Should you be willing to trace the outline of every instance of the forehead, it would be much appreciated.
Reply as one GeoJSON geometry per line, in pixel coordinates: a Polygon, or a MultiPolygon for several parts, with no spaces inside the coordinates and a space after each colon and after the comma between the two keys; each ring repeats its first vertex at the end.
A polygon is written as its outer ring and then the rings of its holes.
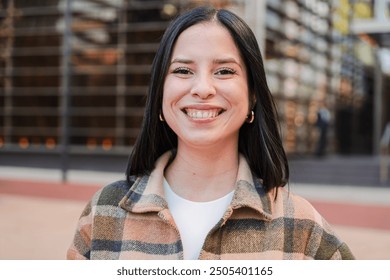
{"type": "Polygon", "coordinates": [[[242,56],[234,41],[229,31],[221,24],[215,21],[203,22],[193,25],[182,32],[178,37],[173,49],[173,56],[184,54],[190,55],[195,53],[214,54],[221,54],[237,56],[239,58],[242,56]]]}

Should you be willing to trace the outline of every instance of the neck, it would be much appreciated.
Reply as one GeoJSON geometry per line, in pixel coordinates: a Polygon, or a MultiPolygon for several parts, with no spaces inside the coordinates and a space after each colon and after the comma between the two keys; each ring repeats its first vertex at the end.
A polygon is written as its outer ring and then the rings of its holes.
{"type": "Polygon", "coordinates": [[[232,191],[235,187],[238,168],[239,156],[237,147],[212,147],[205,149],[195,149],[179,144],[176,157],[166,170],[165,175],[174,192],[186,199],[194,201],[210,201],[221,197],[232,191]]]}

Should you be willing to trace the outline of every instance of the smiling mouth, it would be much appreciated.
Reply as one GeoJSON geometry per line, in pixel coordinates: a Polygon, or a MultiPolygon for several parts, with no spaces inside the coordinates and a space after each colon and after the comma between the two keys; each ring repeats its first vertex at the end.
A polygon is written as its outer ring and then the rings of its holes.
{"type": "Polygon", "coordinates": [[[223,113],[223,109],[218,108],[214,109],[206,109],[202,110],[196,109],[184,108],[182,111],[189,117],[193,119],[210,119],[215,118],[221,114],[223,113]]]}

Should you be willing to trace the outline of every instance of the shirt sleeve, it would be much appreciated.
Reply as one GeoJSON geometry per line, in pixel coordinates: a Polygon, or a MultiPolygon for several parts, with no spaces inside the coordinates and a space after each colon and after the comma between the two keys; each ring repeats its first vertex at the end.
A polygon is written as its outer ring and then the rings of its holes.
{"type": "Polygon", "coordinates": [[[67,252],[67,256],[66,256],[68,260],[86,260],[90,259],[91,246],[92,216],[92,211],[91,202],[89,202],[84,209],[79,219],[73,241],[67,252]]]}
{"type": "Polygon", "coordinates": [[[346,243],[342,243],[330,259],[333,260],[355,260],[355,258],[348,246],[347,247],[346,243]]]}

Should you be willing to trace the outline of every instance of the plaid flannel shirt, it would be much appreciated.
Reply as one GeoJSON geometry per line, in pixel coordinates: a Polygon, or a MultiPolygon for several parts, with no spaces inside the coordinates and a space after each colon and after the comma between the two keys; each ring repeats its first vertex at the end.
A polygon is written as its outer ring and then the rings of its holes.
{"type": "MultiPolygon", "coordinates": [[[[283,188],[278,188],[276,198],[274,192],[265,192],[260,179],[253,177],[245,158],[240,156],[238,176],[234,196],[224,215],[208,234],[204,242],[199,259],[350,259],[354,258],[347,245],[338,238],[324,219],[306,200],[289,192],[283,188]]],[[[183,259],[183,249],[179,233],[165,201],[163,187],[163,172],[171,155],[169,151],[157,161],[155,170],[149,175],[133,179],[131,183],[120,181],[108,185],[95,194],[81,215],[73,242],[67,253],[67,259],[183,259]]]]}

